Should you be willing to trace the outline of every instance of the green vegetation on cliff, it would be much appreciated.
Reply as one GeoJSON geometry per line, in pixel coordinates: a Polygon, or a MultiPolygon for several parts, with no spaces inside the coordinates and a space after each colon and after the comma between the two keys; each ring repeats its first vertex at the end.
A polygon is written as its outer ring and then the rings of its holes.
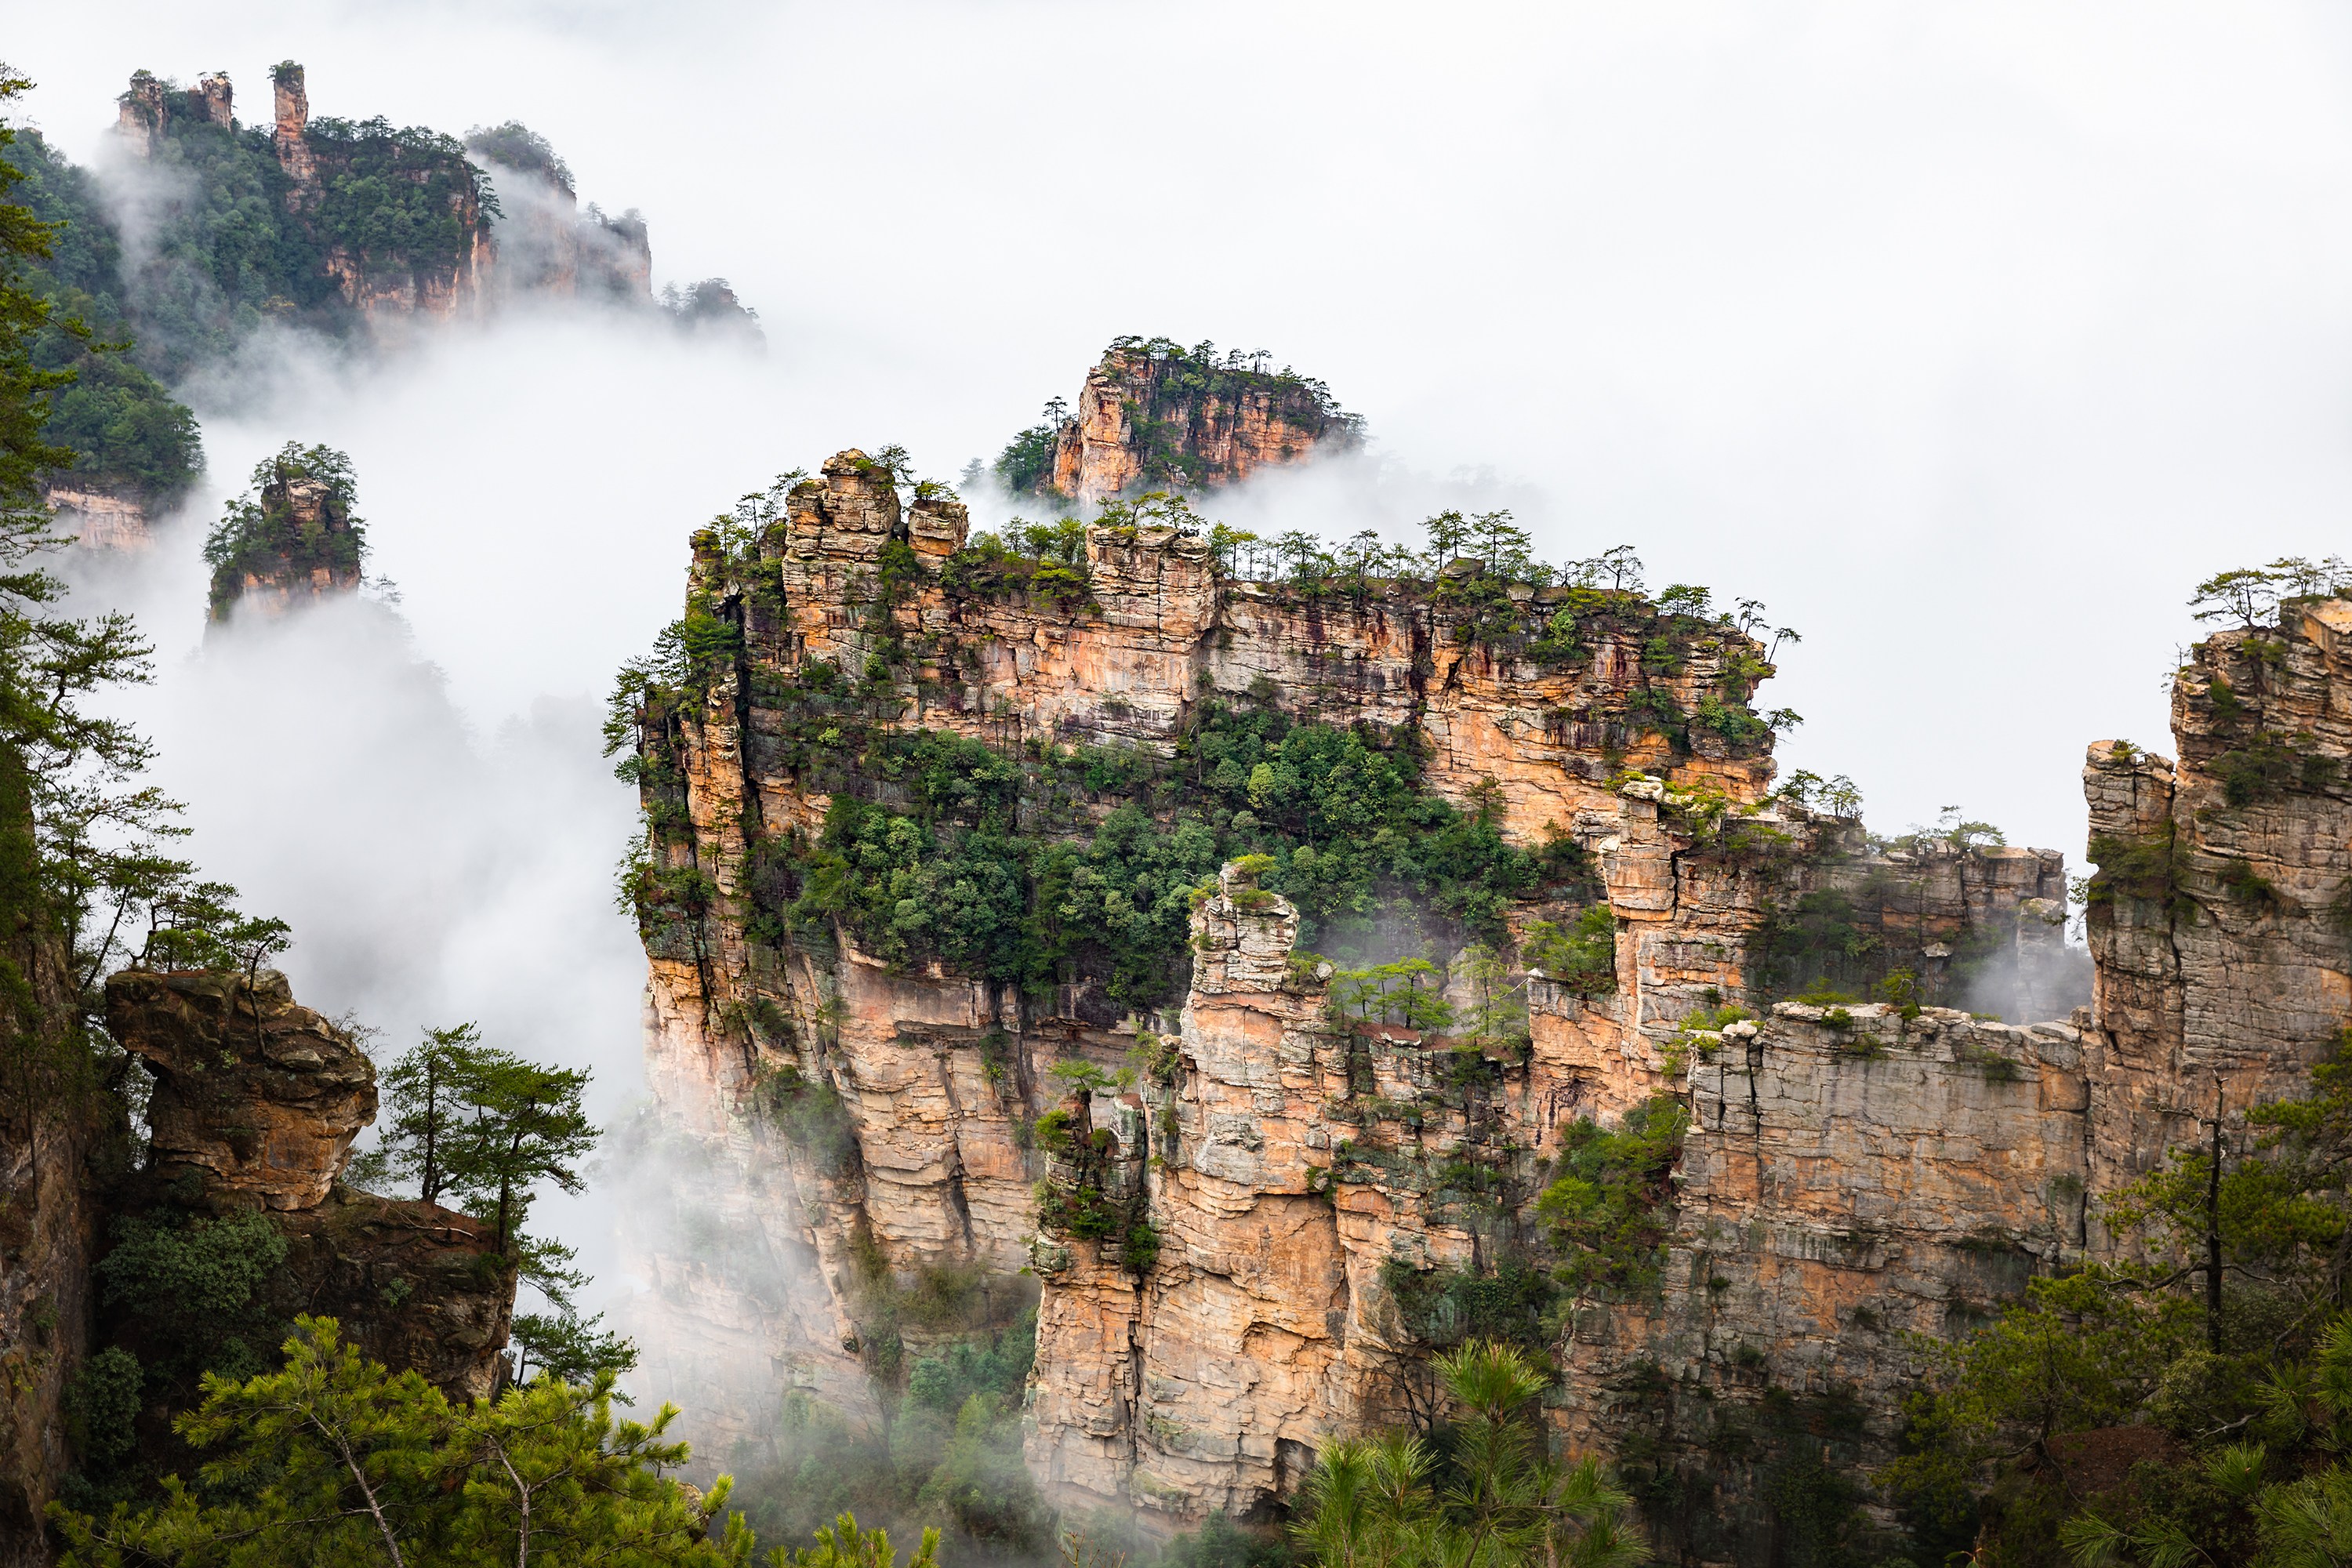
{"type": "Polygon", "coordinates": [[[1944,1349],[1941,1375],[1909,1405],[1906,1454],[1881,1479],[1909,1509],[1922,1545],[1938,1552],[1974,1546],[1988,1568],[2072,1568],[2084,1563],[2255,1563],[2294,1566],[2338,1563],[2352,1502],[2352,1316],[2346,1311],[2346,1258],[2352,1226],[2352,1029],[2346,1030],[2304,1095],[2251,1109],[2243,1127],[2205,1132],[2173,1148],[2164,1165],[2107,1198],[2101,1217],[2128,1261],[2104,1261],[2029,1283],[2025,1298],[1989,1326],[1944,1349]]]}
{"type": "MultiPolygon", "coordinates": [[[[1212,483],[1225,476],[1202,452],[1203,430],[1212,419],[1230,420],[1244,403],[1261,404],[1270,417],[1319,444],[1353,445],[1361,439],[1361,418],[1342,410],[1325,383],[1290,369],[1267,370],[1265,352],[1224,351],[1207,341],[1189,348],[1167,338],[1127,335],[1112,340],[1101,366],[1119,383],[1129,441],[1140,468],[1137,488],[1147,489],[1212,483]]],[[[1067,420],[1066,406],[1058,398],[1047,404],[1041,423],[1017,434],[997,458],[992,469],[1008,492],[1049,493],[1054,477],[1054,454],[1067,420]]]]}
{"type": "Polygon", "coordinates": [[[1303,1548],[1327,1568],[1417,1568],[1472,1563],[1503,1568],[1540,1563],[1555,1568],[1630,1568],[1649,1559],[1648,1551],[1625,1516],[1633,1499],[1612,1485],[1598,1458],[1554,1458],[1537,1404],[1552,1380],[1538,1363],[1513,1347],[1475,1341],[1435,1360],[1447,1418],[1427,1436],[1405,1431],[1329,1441],[1301,1491],[1291,1529],[1303,1548]]]}
{"type": "Polygon", "coordinates": [[[24,131],[0,154],[23,179],[18,195],[42,223],[54,226],[49,254],[25,268],[24,285],[48,300],[48,317],[29,345],[32,362],[44,370],[73,372],[74,382],[49,392],[48,439],[73,453],[68,469],[79,479],[164,506],[184,495],[201,466],[201,447],[194,417],[137,360],[121,265],[121,241],[89,174],[55,153],[37,132],[24,131]]]}
{"type": "MultiPolygon", "coordinates": [[[[823,829],[813,841],[763,840],[752,885],[759,931],[823,941],[835,922],[866,951],[900,967],[937,959],[959,972],[1033,988],[1097,978],[1122,1009],[1163,1005],[1178,994],[1186,973],[1191,891],[1236,854],[1272,856],[1265,884],[1299,905],[1307,945],[1334,953],[1372,949],[1398,923],[1493,940],[1510,900],[1541,892],[1588,897],[1592,888],[1582,854],[1564,839],[1532,853],[1506,843],[1492,803],[1465,812],[1420,785],[1420,759],[1411,735],[1296,721],[1264,704],[1199,703],[1168,759],[1108,748],[1003,747],[939,731],[888,731],[831,667],[811,664],[793,687],[761,683],[761,698],[785,717],[768,758],[833,798],[823,829]]],[[[675,777],[670,725],[688,689],[678,668],[619,697],[625,735],[643,725],[648,750],[622,766],[652,787],[657,815],[675,777]]],[[[650,931],[675,918],[682,889],[647,858],[628,890],[650,931]]],[[[685,826],[659,814],[651,827],[665,842],[685,826]]]]}
{"type": "Polygon", "coordinates": [[[395,128],[381,118],[355,122],[323,116],[310,122],[307,136],[319,184],[304,196],[279,162],[269,125],[219,126],[207,116],[197,95],[164,83],[163,124],[147,159],[159,192],[150,247],[126,288],[142,338],[139,359],[152,372],[173,383],[225,354],[267,322],[277,321],[341,336],[359,321],[340,274],[393,288],[446,286],[470,256],[476,236],[496,206],[487,181],[455,139],[420,128],[395,128]]]}

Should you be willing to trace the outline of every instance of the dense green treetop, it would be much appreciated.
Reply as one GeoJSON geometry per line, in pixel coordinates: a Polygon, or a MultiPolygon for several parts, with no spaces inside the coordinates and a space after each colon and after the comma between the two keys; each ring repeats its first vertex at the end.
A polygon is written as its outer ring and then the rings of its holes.
{"type": "Polygon", "coordinates": [[[367,539],[363,521],[355,514],[356,483],[347,455],[328,447],[290,441],[254,468],[248,494],[230,500],[205,543],[205,559],[213,569],[209,599],[215,618],[225,616],[240,592],[246,575],[284,583],[308,582],[315,572],[325,571],[333,584],[356,587],[364,561],[367,539]]]}
{"type": "Polygon", "coordinates": [[[44,223],[56,226],[50,254],[26,268],[25,284],[48,299],[51,317],[31,342],[32,361],[44,369],[75,371],[74,384],[49,392],[48,438],[74,453],[69,468],[76,476],[166,506],[186,492],[202,463],[200,440],[193,416],[136,359],[122,274],[121,237],[89,174],[55,153],[37,132],[24,132],[0,155],[23,178],[17,195],[44,223]]]}
{"type": "Polygon", "coordinates": [[[496,126],[471,128],[463,141],[466,150],[479,158],[538,175],[569,194],[575,190],[573,174],[548,140],[518,121],[509,121],[496,126]]]}
{"type": "Polygon", "coordinates": [[[208,1375],[201,1406],[177,1418],[185,1440],[213,1455],[193,1477],[168,1481],[160,1505],[118,1505],[104,1519],[53,1506],[69,1568],[169,1563],[177,1568],[318,1568],[323,1564],[384,1564],[391,1568],[490,1562],[626,1568],[750,1562],[754,1542],[739,1517],[727,1517],[728,1481],[700,1496],[664,1474],[688,1458],[687,1447],[665,1435],[678,1412],[667,1405],[647,1424],[615,1417],[614,1376],[607,1372],[583,1385],[543,1377],[489,1400],[458,1407],[414,1372],[395,1375],[341,1342],[335,1320],[300,1318],[281,1369],[241,1381],[208,1375]]]}

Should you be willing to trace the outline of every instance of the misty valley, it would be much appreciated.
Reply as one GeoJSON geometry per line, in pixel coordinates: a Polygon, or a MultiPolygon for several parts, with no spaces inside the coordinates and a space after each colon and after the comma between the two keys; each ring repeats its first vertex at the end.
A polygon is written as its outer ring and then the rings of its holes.
{"type": "MultiPolygon", "coordinates": [[[[600,208],[549,140],[513,119],[464,134],[310,112],[310,74],[285,60],[250,121],[226,73],[129,79],[103,160],[77,163],[0,96],[0,1565],[782,1563],[802,1568],[1340,1568],[2342,1563],[2352,1551],[2352,565],[2288,554],[2179,582],[2201,636],[2170,662],[2164,749],[2084,734],[2081,850],[2021,845],[1959,805],[1904,829],[1866,819],[1859,784],[1777,759],[1801,716],[1762,690],[1802,637],[1739,589],[1659,580],[1637,538],[1557,549],[1473,486],[1402,530],[1273,487],[1365,463],[1378,432],[1326,383],[1261,353],[1119,335],[992,455],[935,473],[889,439],[829,453],[773,434],[774,481],[728,504],[689,464],[664,462],[671,616],[589,701],[548,699],[483,736],[436,663],[425,590],[390,582],[370,494],[393,477],[251,392],[272,378],[393,398],[421,355],[515,321],[598,324],[698,366],[790,347],[723,277],[657,289],[648,220],[600,208]],[[243,893],[204,852],[227,843],[291,902],[243,893]],[[219,432],[267,425],[257,463],[226,473],[219,432]]],[[[619,612],[515,580],[503,615],[587,623],[619,612]]]]}

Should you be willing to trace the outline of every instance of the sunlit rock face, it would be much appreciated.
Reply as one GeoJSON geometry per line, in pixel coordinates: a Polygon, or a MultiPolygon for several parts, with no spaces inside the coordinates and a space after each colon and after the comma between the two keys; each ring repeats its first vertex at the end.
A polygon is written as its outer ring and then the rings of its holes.
{"type": "MultiPolygon", "coordinates": [[[[1230,579],[1202,540],[1162,527],[1087,529],[1081,588],[1064,597],[989,580],[967,545],[964,509],[944,494],[906,498],[883,465],[843,452],[738,532],[698,535],[688,584],[695,677],[642,714],[649,1064],[658,1106],[646,1135],[691,1174],[659,1183],[654,1218],[632,1218],[648,1393],[682,1401],[723,1445],[754,1439],[790,1387],[873,1416],[861,1303],[878,1271],[904,1284],[942,1268],[1029,1269],[1043,1288],[1026,1452],[1051,1500],[1130,1505],[1162,1529],[1286,1498],[1330,1434],[1427,1415],[1433,1283],[1544,1250],[1536,1199],[1569,1142],[1670,1103],[1692,1121],[1670,1184],[1664,1274],[1612,1307],[1560,1300],[1535,1331],[1573,1372],[1555,1417],[1578,1442],[1613,1443],[1643,1417],[1622,1389],[1655,1376],[1752,1401],[1768,1386],[1850,1385],[1866,1433],[1847,1460],[1891,1442],[1905,1331],[2082,1246],[2084,1074],[2074,1025],[2021,1034],[1940,1003],[2020,1016],[2037,1004],[2035,955],[2063,941],[2063,858],[2056,853],[1934,839],[1874,844],[1856,825],[1771,795],[1770,734],[1747,709],[1764,651],[1730,624],[1581,623],[1574,658],[1541,657],[1529,632],[1580,604],[1566,589],[1525,589],[1507,635],[1465,629],[1476,612],[1410,581],[1321,593],[1230,579]],[[836,795],[891,802],[910,785],[837,749],[804,696],[821,671],[835,711],[870,733],[953,732],[1022,767],[1085,745],[1165,759],[1207,700],[1412,736],[1423,784],[1529,847],[1563,838],[1591,875],[1575,904],[1529,898],[1504,917],[1513,933],[1598,908],[1610,975],[1578,982],[1506,963],[1528,1013],[1525,1046],[1491,1051],[1352,1017],[1331,1003],[1331,967],[1296,952],[1297,911],[1237,867],[1201,896],[1185,982],[1163,1006],[1128,1009],[1084,968],[1041,990],[989,984],[927,960],[893,963],[789,911],[836,795]],[[1812,1010],[1775,1014],[1769,1001],[1815,981],[1803,922],[1829,910],[1844,942],[1909,975],[1915,1016],[1849,1009],[1877,1050],[1812,1010]],[[1730,716],[1668,736],[1629,717],[1643,703],[1730,716]],[[1108,1237],[1041,1221],[1041,1207],[1118,1215],[1108,1237]],[[1886,1288],[1881,1338],[1853,1340],[1853,1302],[1886,1288]],[[815,1087],[838,1094],[837,1142],[805,1121],[815,1087]],[[1735,1037],[1701,1026],[1742,1001],[1765,1016],[1735,1037]]],[[[1081,790],[1050,808],[1078,840],[1118,803],[1081,790]]]]}
{"type": "Polygon", "coordinates": [[[360,1192],[341,1182],[354,1138],[378,1111],[374,1065],[343,1028],[295,1001],[280,973],[121,970],[106,981],[108,1033],[152,1073],[150,1153],[142,1176],[110,1196],[133,1213],[163,1191],[215,1210],[261,1209],[288,1240],[286,1268],[303,1310],[338,1319],[347,1342],[397,1370],[415,1370],[457,1400],[487,1396],[496,1386],[510,1323],[516,1279],[490,1224],[434,1205],[360,1192]]]}
{"type": "Polygon", "coordinates": [[[264,971],[251,985],[241,973],[210,971],[158,973],[133,970],[112,976],[107,988],[109,1034],[153,1071],[157,1083],[149,1107],[152,1167],[167,1178],[183,1170],[194,1171],[207,1188],[278,1211],[316,1207],[341,1173],[356,1133],[374,1120],[377,1104],[374,1067],[348,1035],[313,1010],[297,1005],[283,974],[264,971]]]}

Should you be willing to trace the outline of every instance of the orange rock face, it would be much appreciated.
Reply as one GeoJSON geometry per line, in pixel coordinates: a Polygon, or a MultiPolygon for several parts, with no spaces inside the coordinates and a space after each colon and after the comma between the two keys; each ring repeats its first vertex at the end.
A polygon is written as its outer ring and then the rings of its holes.
{"type": "Polygon", "coordinates": [[[1112,347],[1085,380],[1075,416],[1063,424],[1045,487],[1064,499],[1089,505],[1134,489],[1212,487],[1244,480],[1263,468],[1300,462],[1320,447],[1352,446],[1357,438],[1356,423],[1335,409],[1319,388],[1286,376],[1276,377],[1213,359],[1200,360],[1171,346],[1125,340],[1112,347]]]}
{"type": "MultiPolygon", "coordinates": [[[[2055,937],[2064,865],[2055,853],[1921,841],[1876,847],[1853,825],[1772,796],[1769,734],[1733,717],[1672,736],[1632,720],[1637,701],[1744,715],[1763,651],[1728,625],[1706,624],[1661,659],[1654,629],[1596,620],[1575,659],[1537,658],[1526,639],[1468,635],[1465,612],[1423,584],[1374,583],[1357,595],[1231,581],[1201,541],[1167,529],[1090,529],[1076,595],[971,584],[962,506],[942,496],[904,503],[886,471],[848,452],[790,490],[748,545],[698,537],[689,626],[730,650],[640,734],[653,835],[646,872],[697,892],[646,907],[650,1064],[664,1138],[693,1153],[674,1209],[721,1215],[773,1266],[754,1291],[648,1222],[637,1271],[659,1282],[631,1327],[677,1395],[724,1442],[755,1435],[778,1390],[722,1371],[773,1363],[784,1382],[870,1414],[860,1367],[859,1268],[1028,1268],[1044,1282],[1027,1455],[1051,1500],[1132,1505],[1165,1527],[1287,1496],[1329,1435],[1427,1412],[1425,1287],[1539,1242],[1534,1201],[1567,1143],[1664,1097],[1695,1118],[1667,1234],[1664,1305],[1612,1311],[1605,1336],[1570,1309],[1560,1352],[1582,1379],[1559,1417],[1584,1442],[1624,1432],[1611,1387],[1671,1357],[1696,1380],[1733,1351],[1691,1315],[1728,1300],[1777,1376],[1861,1378],[1875,1442],[1892,1431],[1898,1345],[1846,1346],[1853,1303],[1892,1279],[1918,1304],[1965,1295],[1981,1255],[2047,1259],[2082,1239],[2044,1201],[2083,1177],[2049,1142],[2086,1115],[2072,1034],[2020,1036],[1937,1005],[2055,937]],[[863,952],[852,938],[762,916],[777,844],[808,843],[832,804],[822,774],[796,763],[785,689],[818,665],[864,680],[859,701],[893,729],[954,731],[1017,759],[1062,743],[1134,747],[1164,757],[1204,697],[1414,735],[1426,787],[1495,816],[1518,844],[1569,838],[1598,870],[1613,947],[1613,981],[1509,973],[1528,1009],[1527,1044],[1496,1054],[1333,1016],[1326,970],[1295,955],[1296,912],[1233,868],[1197,913],[1182,1006],[1133,1016],[1084,976],[1038,994],[863,952]],[[1730,1047],[1693,1016],[1815,980],[1823,910],[1846,942],[1906,955],[1923,1012],[1865,1058],[1814,1011],[1770,1016],[1730,1047]],[[846,1153],[785,1135],[766,1095],[779,1082],[837,1093],[846,1153]],[[1039,1221],[1038,1183],[1058,1213],[1091,1204],[1123,1216],[1109,1240],[1039,1221]],[[1108,1082],[1137,1054],[1157,1063],[1129,1088],[1060,1092],[1053,1068],[1085,1063],[1108,1082]],[[1850,1221],[1903,1229],[1905,1250],[1842,1254],[1822,1238],[1850,1221]],[[1060,1108],[1083,1141],[1040,1148],[1039,1117],[1060,1108]],[[1976,1055],[2015,1058],[2022,1090],[1976,1055]]],[[[1536,590],[1524,613],[1539,626],[1569,595],[1536,590]]],[[[1528,905],[1507,917],[1515,932],[1559,913],[1528,905]]],[[[1993,1005],[2031,1007],[2021,977],[1993,1005]]]]}

